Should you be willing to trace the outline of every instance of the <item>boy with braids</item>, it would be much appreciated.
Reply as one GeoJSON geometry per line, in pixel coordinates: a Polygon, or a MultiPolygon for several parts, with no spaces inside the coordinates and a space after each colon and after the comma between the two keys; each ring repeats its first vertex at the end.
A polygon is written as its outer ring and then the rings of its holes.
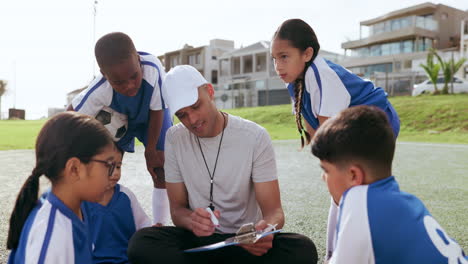
{"type": "Polygon", "coordinates": [[[328,120],[318,129],[312,142],[312,153],[319,158],[323,173],[322,178],[326,183],[332,198],[332,203],[336,205],[337,215],[329,218],[327,252],[326,260],[331,264],[342,263],[354,264],[371,263],[391,264],[396,263],[402,264],[419,263],[431,264],[448,263],[468,263],[467,258],[458,244],[448,236],[444,230],[430,214],[421,201],[413,195],[400,191],[398,184],[392,173],[392,162],[395,148],[394,133],[385,113],[375,106],[356,106],[344,110],[335,117],[328,120]]]}
{"type": "Polygon", "coordinates": [[[317,263],[317,253],[313,242],[306,237],[298,234],[284,233],[271,234],[252,244],[225,247],[211,251],[184,254],[183,250],[219,242],[233,236],[243,224],[254,223],[257,230],[264,230],[269,224],[281,229],[285,221],[281,204],[274,152],[271,141],[265,129],[250,121],[221,112],[216,107],[214,100],[214,89],[195,68],[183,64],[172,69],[168,73],[163,88],[163,93],[171,111],[178,117],[181,122],[168,130],[166,145],[166,158],[165,169],[167,173],[166,184],[170,201],[172,220],[176,227],[151,227],[140,230],[130,239],[128,255],[131,263],[297,263],[317,263]],[[211,207],[217,220],[211,218],[207,208],[211,207]]]}
{"type": "Polygon", "coordinates": [[[164,69],[158,59],[149,53],[137,52],[132,40],[126,34],[119,32],[114,32],[101,37],[95,45],[95,55],[102,75],[97,76],[88,88],[74,98],[68,109],[94,116],[104,107],[110,107],[115,111],[126,115],[128,120],[128,131],[116,144],[126,152],[134,152],[134,141],[136,136],[145,146],[145,155],[147,168],[152,177],[155,189],[153,191],[153,216],[155,224],[166,224],[169,217],[169,208],[165,186],[163,165],[164,161],[164,146],[166,130],[171,126],[172,122],[160,91],[165,75],[164,69]]]}

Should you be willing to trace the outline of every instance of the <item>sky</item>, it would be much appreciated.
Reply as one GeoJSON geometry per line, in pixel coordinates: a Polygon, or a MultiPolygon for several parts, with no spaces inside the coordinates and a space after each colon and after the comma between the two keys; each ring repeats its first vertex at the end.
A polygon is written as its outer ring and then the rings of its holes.
{"type": "MultiPolygon", "coordinates": [[[[389,12],[426,2],[415,0],[394,0],[390,1],[374,0],[290,0],[286,1],[272,0],[206,0],[190,1],[172,0],[168,1],[154,0],[95,0],[66,0],[22,0],[16,1],[0,0],[0,78],[8,82],[7,91],[1,99],[1,109],[2,117],[7,117],[8,109],[13,107],[26,110],[26,119],[35,119],[47,116],[47,108],[52,107],[65,107],[67,93],[87,85],[98,70],[93,53],[95,40],[110,32],[120,31],[129,35],[133,40],[137,49],[159,55],[182,48],[186,43],[195,47],[209,44],[209,40],[217,38],[233,40],[236,48],[249,45],[262,40],[269,40],[278,26],[285,20],[291,18],[301,18],[311,25],[317,35],[322,49],[343,54],[340,43],[359,38],[359,22],[380,16],[389,12]]],[[[445,0],[439,3],[463,10],[468,10],[468,0],[445,0]]]]}

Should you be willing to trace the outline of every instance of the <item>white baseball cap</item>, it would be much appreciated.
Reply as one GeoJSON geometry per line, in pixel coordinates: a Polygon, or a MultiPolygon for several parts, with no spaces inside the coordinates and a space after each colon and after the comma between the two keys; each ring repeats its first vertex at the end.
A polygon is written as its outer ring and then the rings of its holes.
{"type": "Polygon", "coordinates": [[[175,114],[179,110],[185,107],[195,104],[198,99],[198,87],[208,83],[198,70],[189,65],[180,65],[171,69],[167,74],[162,86],[162,95],[170,110],[171,116],[175,114]]]}

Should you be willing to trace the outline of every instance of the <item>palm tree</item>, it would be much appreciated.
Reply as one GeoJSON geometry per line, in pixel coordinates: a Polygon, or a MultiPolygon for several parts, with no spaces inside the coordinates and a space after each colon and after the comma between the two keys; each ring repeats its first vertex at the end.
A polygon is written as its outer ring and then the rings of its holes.
{"type": "MultiPolygon", "coordinates": [[[[467,60],[467,58],[463,58],[459,59],[456,63],[453,59],[453,58],[449,60],[449,69],[451,69],[449,72],[451,77],[444,79],[449,81],[446,81],[446,86],[448,82],[452,82],[454,74],[462,67],[467,60]]],[[[452,85],[452,91],[451,91],[453,94],[453,87],[452,85]]],[[[445,77],[445,74],[444,75],[445,77]]]]}
{"type": "Polygon", "coordinates": [[[435,52],[434,54],[437,58],[441,66],[444,77],[444,86],[442,90],[442,94],[448,94],[448,83],[453,81],[452,80],[454,75],[460,68],[465,62],[467,60],[466,58],[462,58],[456,62],[453,59],[453,58],[447,61],[443,61],[441,57],[435,52]]]}
{"type": "Polygon", "coordinates": [[[438,94],[439,92],[437,88],[437,80],[439,72],[441,65],[436,63],[434,63],[434,52],[436,55],[436,51],[434,49],[430,49],[427,56],[427,60],[425,66],[424,64],[420,64],[420,65],[424,70],[428,78],[432,83],[434,86],[434,94],[438,94]]]}
{"type": "Polygon", "coordinates": [[[4,94],[6,91],[7,81],[1,80],[0,81],[0,120],[1,118],[1,98],[4,94]]]}

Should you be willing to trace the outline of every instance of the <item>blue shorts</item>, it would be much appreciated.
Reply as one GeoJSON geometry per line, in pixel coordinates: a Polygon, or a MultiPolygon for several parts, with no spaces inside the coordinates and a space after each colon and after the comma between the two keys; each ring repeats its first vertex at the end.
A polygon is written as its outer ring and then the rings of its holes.
{"type": "MultiPolygon", "coordinates": [[[[126,152],[134,152],[134,146],[135,136],[146,148],[148,136],[148,123],[146,125],[131,129],[129,128],[128,132],[122,139],[117,142],[117,145],[122,148],[126,152]]],[[[169,109],[164,109],[163,116],[163,121],[159,138],[156,147],[157,151],[158,150],[164,151],[165,138],[167,130],[172,126],[172,121],[169,109]]]]}

